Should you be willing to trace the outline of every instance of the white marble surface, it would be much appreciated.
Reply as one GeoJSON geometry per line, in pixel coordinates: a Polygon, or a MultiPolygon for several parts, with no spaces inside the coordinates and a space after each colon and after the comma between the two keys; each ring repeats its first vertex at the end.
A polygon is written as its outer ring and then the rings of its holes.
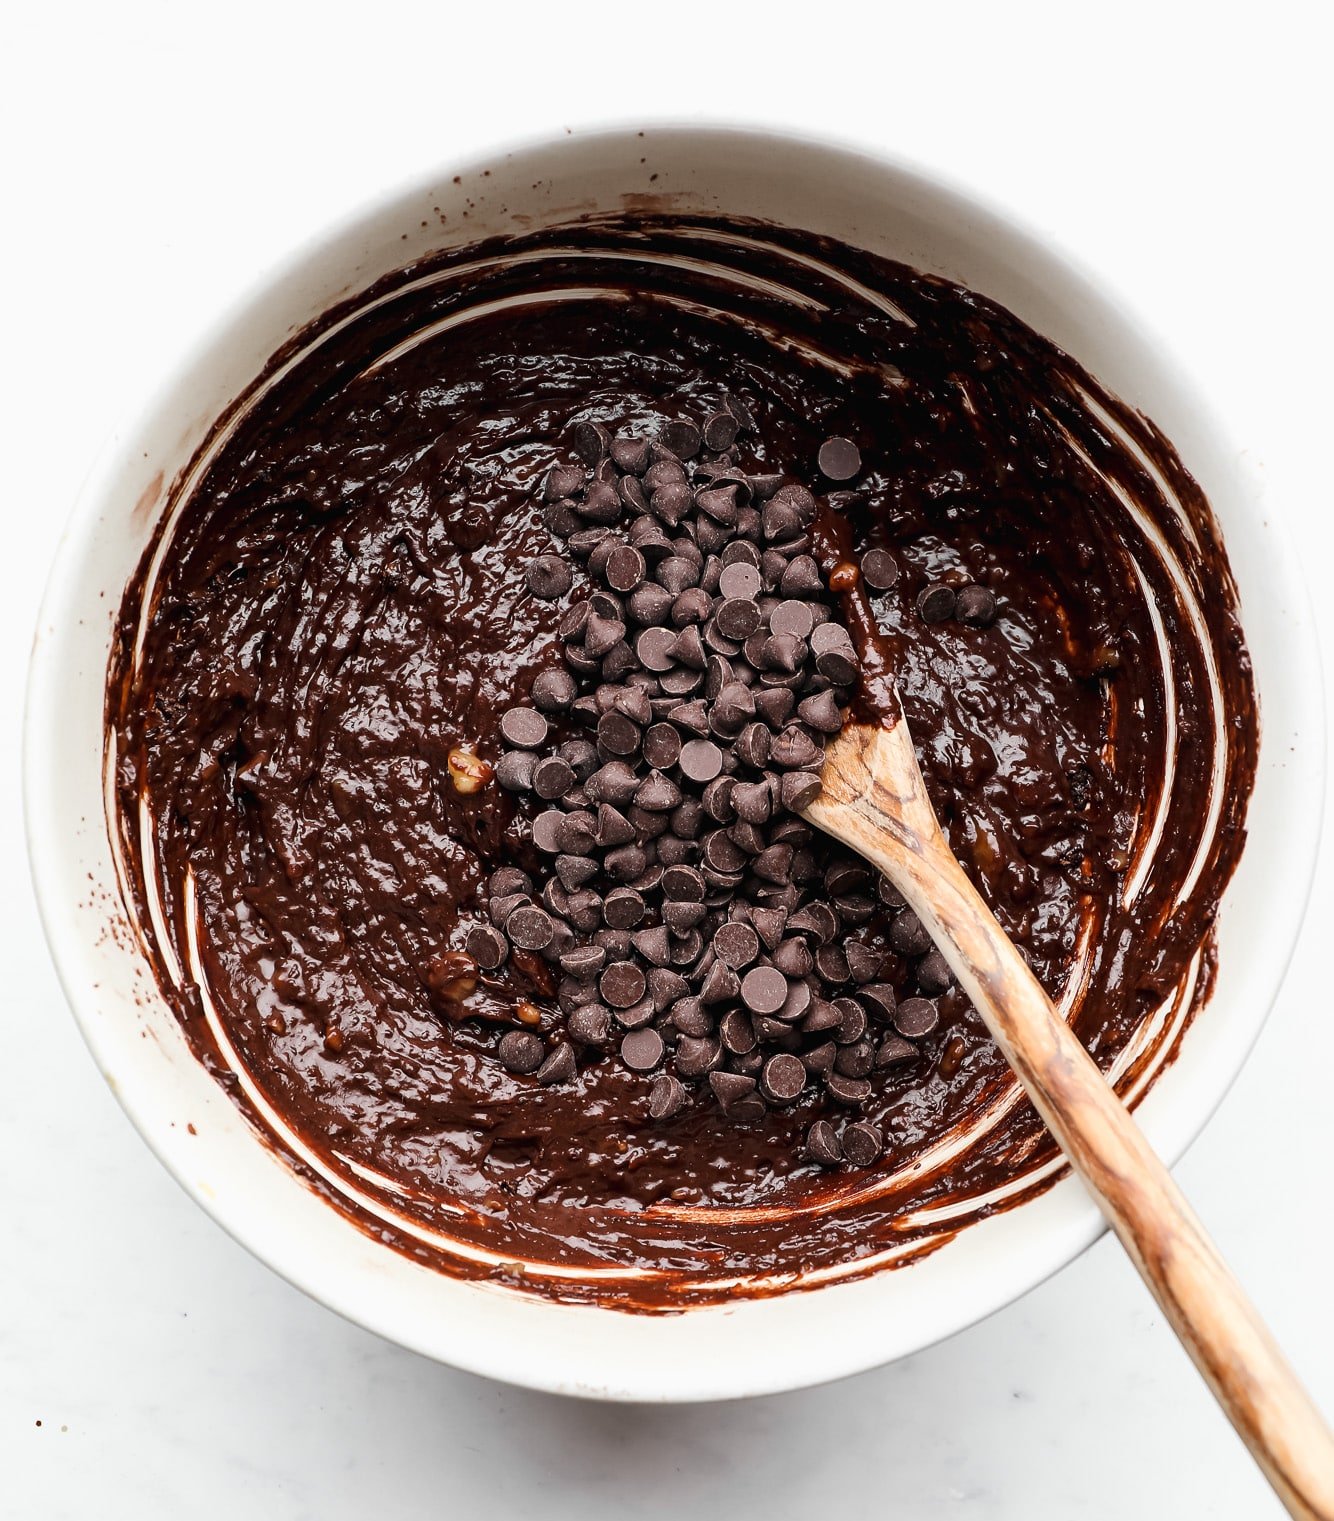
{"type": "MultiPolygon", "coordinates": [[[[1234,23],[1224,7],[863,6],[828,1],[789,19],[783,7],[549,5],[453,8],[380,2],[373,6],[29,6],[8,19],[0,106],[7,216],[0,263],[6,294],[0,405],[5,534],[0,675],[11,740],[0,752],[0,844],[11,869],[0,927],[7,978],[0,1071],[0,1516],[21,1521],[253,1515],[285,1521],[468,1514],[553,1517],[787,1516],[868,1511],[912,1518],[1264,1517],[1278,1510],[1115,1246],[1107,1242],[1006,1313],[912,1360],[826,1389],[732,1406],[665,1410],[598,1408],[517,1392],[425,1363],[336,1319],[269,1274],[196,1210],[148,1155],[94,1072],[63,1004],[41,940],[25,877],[16,742],[24,663],[42,578],[70,500],[133,375],[153,370],[210,305],[348,203],[482,143],[603,115],[719,114],[790,122],[886,144],[989,190],[1102,268],[1205,357],[1271,475],[1328,598],[1334,504],[1325,465],[1331,399],[1328,30],[1314,6],[1271,4],[1234,23]]],[[[1329,980],[1323,962],[1334,905],[1334,863],[1327,848],[1306,935],[1260,1049],[1178,1175],[1326,1409],[1334,1408],[1329,980]]]]}

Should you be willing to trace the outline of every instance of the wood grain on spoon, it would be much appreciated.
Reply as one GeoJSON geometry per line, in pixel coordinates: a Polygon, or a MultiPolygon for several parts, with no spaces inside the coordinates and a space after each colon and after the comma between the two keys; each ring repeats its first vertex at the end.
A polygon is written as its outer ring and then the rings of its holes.
{"type": "Polygon", "coordinates": [[[888,728],[851,723],[825,747],[821,795],[803,811],[811,822],[858,852],[890,879],[922,919],[1065,1154],[1091,1191],[1178,1335],[1291,1515],[1334,1521],[1334,1438],[1164,1166],[1083,1046],[1063,1020],[954,857],[934,815],[904,718],[888,728]]]}

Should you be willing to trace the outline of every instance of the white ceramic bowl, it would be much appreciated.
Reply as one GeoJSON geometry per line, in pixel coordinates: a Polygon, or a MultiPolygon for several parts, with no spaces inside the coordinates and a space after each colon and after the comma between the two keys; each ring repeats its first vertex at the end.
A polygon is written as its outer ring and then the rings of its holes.
{"type": "Polygon", "coordinates": [[[1071,263],[997,212],[883,157],[767,132],[629,127],[522,146],[444,172],[333,230],[291,259],[199,342],[107,447],[76,508],[54,569],[33,652],[26,735],[26,797],[32,867],[47,933],[65,989],[91,1050],[130,1118],[179,1183],[235,1237],[290,1281],[352,1320],[433,1358],[522,1385],[609,1399],[668,1401],[733,1397],[790,1389],[852,1373],[912,1352],[996,1310],[1068,1262],[1100,1234],[1101,1216],[1077,1182],[1066,1179],[1035,1200],[968,1229],[925,1261],[840,1286],[658,1317],[565,1306],[438,1274],[377,1243],[325,1204],[259,1139],[192,1055],[144,962],[117,888],[103,795],[103,694],[113,617],[163,504],[163,492],[221,412],[289,336],[337,300],[427,252],[516,226],[545,225],[656,193],[677,209],[759,217],[833,235],[975,288],[1008,306],[1162,426],[1211,498],[1232,559],[1263,706],[1263,748],[1246,853],[1224,903],[1217,991],[1138,1114],[1158,1152],[1174,1162],[1199,1131],[1237,1073],[1275,996],[1299,927],[1313,865],[1322,787],[1321,686],[1308,607],[1294,555],[1244,463],[1246,440],[1226,435],[1211,417],[1203,378],[1071,263]]]}

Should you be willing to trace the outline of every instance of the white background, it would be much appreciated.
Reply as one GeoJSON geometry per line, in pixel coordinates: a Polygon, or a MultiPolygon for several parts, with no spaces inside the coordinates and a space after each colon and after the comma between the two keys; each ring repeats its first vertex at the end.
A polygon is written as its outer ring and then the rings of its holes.
{"type": "MultiPolygon", "coordinates": [[[[17,739],[24,665],[45,571],[72,498],[112,417],[210,314],[295,243],[358,202],[487,143],[607,117],[719,116],[801,126],[884,146],[978,186],[1088,261],[1205,361],[1301,539],[1327,633],[1331,554],[1331,140],[1328,13],[1323,7],[1199,5],[790,5],[395,4],[25,5],[6,16],[0,95],[2,219],[0,665],[7,741],[0,756],[0,847],[9,872],[0,928],[5,984],[0,1062],[0,1518],[142,1518],[603,1517],[890,1515],[909,1518],[1268,1517],[1278,1510],[1114,1243],[1105,1240],[1058,1278],[973,1331],[898,1365],[822,1390],[724,1407],[609,1409],[518,1392],[426,1363],[336,1319],[259,1266],[186,1200],[137,1139],[87,1058],[51,973],[28,889],[20,813],[17,739]]],[[[1329,927],[1334,917],[1334,865],[1327,843],[1305,937],[1259,1050],[1177,1174],[1325,1409],[1334,1409],[1329,927]]]]}

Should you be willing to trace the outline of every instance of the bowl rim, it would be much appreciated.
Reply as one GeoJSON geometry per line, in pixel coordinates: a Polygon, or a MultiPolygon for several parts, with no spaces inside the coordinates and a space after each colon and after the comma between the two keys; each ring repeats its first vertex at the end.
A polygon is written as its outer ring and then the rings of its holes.
{"type": "MultiPolygon", "coordinates": [[[[1071,1177],[1062,1179],[1042,1197],[1078,1195],[1078,1205],[1046,1223],[1021,1270],[996,1274],[949,1326],[887,1353],[873,1338],[825,1357],[817,1374],[746,1376],[704,1366],[660,1389],[608,1387],[568,1378],[535,1363],[523,1347],[459,1348],[428,1336],[406,1336],[402,1324],[322,1280],[320,1274],[271,1250],[246,1210],[200,1187],[177,1134],[156,1130],[110,1073],[114,1054],[97,1019],[98,991],[78,967],[83,940],[66,901],[57,859],[63,822],[46,760],[59,740],[58,688],[61,642],[42,633],[72,608],[80,551],[101,508],[126,440],[164,405],[177,379],[214,350],[247,312],[323,252],[380,223],[399,206],[451,174],[470,175],[506,157],[633,136],[749,140],[832,155],[890,173],[1038,251],[1087,289],[1137,344],[1150,348],[1193,404],[1203,436],[1215,445],[1231,436],[1205,381],[1180,353],[1179,346],[1126,297],[1114,279],[980,189],[937,167],[863,141],[760,121],[648,116],[605,120],[498,141],[426,173],[414,172],[318,227],[261,269],[215,313],[173,344],[155,384],[130,386],[119,420],[97,453],[65,524],[43,594],[28,672],[22,739],[22,794],[29,863],[39,915],[61,986],[85,1042],[132,1124],[175,1180],[233,1239],[308,1295],[345,1318],[415,1351],[472,1372],[551,1392],[646,1402],[750,1397],[829,1382],[945,1340],[1016,1300],[1075,1260],[1108,1229],[1092,1198],[1071,1177]]],[[[1290,917],[1283,927],[1270,926],[1268,995],[1243,1033],[1234,1033],[1222,1068],[1206,1092],[1197,1084],[1187,1113],[1179,1106],[1154,1143],[1172,1167],[1200,1134],[1235,1082],[1279,995],[1303,925],[1314,876],[1325,790],[1324,684],[1307,580],[1284,516],[1267,502],[1266,528],[1301,628],[1287,655],[1311,700],[1304,735],[1308,748],[1295,782],[1313,826],[1286,857],[1290,917]]],[[[546,1303],[574,1315],[621,1315],[604,1307],[546,1303]]]]}

